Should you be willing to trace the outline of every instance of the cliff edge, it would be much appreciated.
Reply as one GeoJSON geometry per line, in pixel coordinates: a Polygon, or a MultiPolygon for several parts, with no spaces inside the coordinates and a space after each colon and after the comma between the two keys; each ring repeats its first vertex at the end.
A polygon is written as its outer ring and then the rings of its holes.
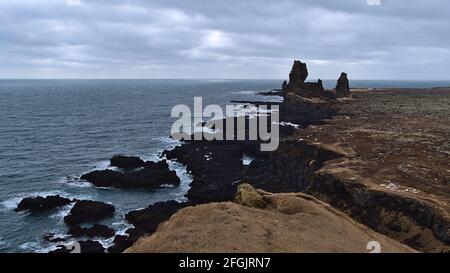
{"type": "Polygon", "coordinates": [[[160,225],[156,233],[148,237],[142,237],[130,248],[125,251],[131,253],[161,253],[194,252],[198,253],[211,252],[241,253],[260,252],[294,252],[298,253],[323,252],[371,252],[367,248],[368,243],[374,241],[379,243],[381,247],[381,252],[415,252],[408,247],[386,237],[358,223],[314,197],[301,193],[288,193],[274,194],[253,189],[250,185],[244,184],[239,187],[236,195],[235,202],[213,203],[192,207],[184,208],[171,217],[168,221],[160,225]]]}

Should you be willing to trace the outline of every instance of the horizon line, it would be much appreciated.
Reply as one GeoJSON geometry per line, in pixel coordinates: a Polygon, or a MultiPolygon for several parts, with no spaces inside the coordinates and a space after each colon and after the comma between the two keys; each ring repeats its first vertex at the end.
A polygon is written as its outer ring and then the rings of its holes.
{"type": "MultiPolygon", "coordinates": [[[[203,80],[207,81],[224,80],[260,80],[269,81],[273,80],[282,81],[289,79],[271,78],[0,78],[0,80],[203,80]]],[[[357,78],[353,79],[350,78],[349,81],[411,81],[415,82],[432,81],[450,81],[450,79],[391,79],[387,78],[361,79],[357,78]]],[[[337,79],[317,78],[311,78],[313,79],[308,79],[304,82],[311,81],[316,81],[319,79],[329,81],[337,81],[337,79]]]]}

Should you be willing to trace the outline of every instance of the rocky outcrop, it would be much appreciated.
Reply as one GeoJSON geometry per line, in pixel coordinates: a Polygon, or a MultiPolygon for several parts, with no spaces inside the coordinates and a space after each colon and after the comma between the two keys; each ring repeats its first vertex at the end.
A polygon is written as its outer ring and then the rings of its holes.
{"type": "Polygon", "coordinates": [[[145,168],[157,170],[164,169],[168,170],[169,166],[165,160],[164,160],[157,162],[149,161],[145,161],[138,157],[128,156],[117,155],[112,158],[111,157],[110,164],[111,166],[126,170],[132,170],[140,168],[145,168]]]}
{"type": "Polygon", "coordinates": [[[124,169],[134,169],[139,168],[144,166],[145,162],[141,159],[139,157],[127,156],[117,155],[110,159],[110,165],[116,167],[124,169]]]}
{"type": "Polygon", "coordinates": [[[70,204],[73,201],[67,198],[64,198],[58,195],[54,196],[40,197],[30,197],[22,199],[15,210],[16,212],[23,211],[27,211],[37,213],[47,212],[54,209],[70,204]]]}
{"type": "Polygon", "coordinates": [[[249,184],[245,183],[247,184],[242,184],[239,186],[234,199],[236,203],[247,206],[257,208],[265,208],[268,204],[268,203],[264,198],[264,196],[261,191],[258,191],[249,184]]]}
{"type": "Polygon", "coordinates": [[[438,210],[423,201],[391,193],[374,190],[367,186],[340,178],[327,174],[322,173],[314,178],[313,182],[307,191],[337,208],[342,210],[356,220],[379,232],[417,249],[429,252],[450,252],[450,221],[438,210]]]}
{"type": "Polygon", "coordinates": [[[336,89],[336,96],[339,98],[346,97],[350,97],[351,95],[349,84],[349,81],[346,73],[344,72],[342,72],[340,77],[337,82],[336,89]]]}
{"type": "MultiPolygon", "coordinates": [[[[209,166],[210,156],[223,143],[186,143],[171,154],[187,166],[194,176],[195,190],[189,196],[198,204],[214,201],[229,201],[232,192],[243,180],[266,191],[279,192],[305,192],[338,208],[348,216],[368,227],[357,224],[369,233],[379,232],[400,242],[401,248],[406,248],[401,243],[425,252],[449,252],[450,228],[448,210],[442,211],[442,203],[448,209],[447,202],[442,202],[435,197],[446,194],[447,189],[426,179],[415,185],[433,193],[419,198],[412,188],[407,188],[408,192],[395,193],[383,188],[383,180],[374,184],[373,179],[384,174],[387,181],[397,177],[399,172],[406,172],[410,166],[405,166],[404,162],[396,163],[394,170],[373,172],[377,160],[383,163],[390,153],[398,155],[397,147],[386,149],[386,145],[379,145],[384,126],[385,111],[381,111],[383,116],[382,127],[368,130],[370,117],[365,116],[359,125],[344,129],[342,124],[330,130],[325,123],[316,123],[322,119],[328,118],[337,113],[337,106],[344,107],[350,100],[335,100],[335,92],[324,91],[327,95],[313,96],[308,93],[321,83],[310,85],[301,81],[304,74],[303,65],[295,64],[291,76],[293,84],[283,83],[283,92],[285,100],[281,106],[281,120],[306,125],[316,124],[300,130],[281,142],[278,151],[271,153],[253,153],[256,157],[249,166],[242,167],[242,176],[237,173],[222,180],[222,174],[235,171],[235,165],[221,167],[220,161],[209,166]],[[356,145],[360,149],[374,149],[377,154],[357,154],[351,149],[356,149],[353,144],[358,137],[365,141],[356,145]],[[324,139],[329,139],[330,143],[324,148],[324,139]],[[348,133],[352,141],[343,141],[348,133]],[[308,88],[305,92],[295,85],[308,88]],[[311,128],[321,133],[309,132],[311,128]],[[368,170],[363,169],[366,160],[368,170]],[[348,172],[348,177],[339,176],[348,172]],[[352,169],[346,165],[357,166],[352,169]],[[360,176],[367,170],[365,177],[360,176]],[[355,127],[361,131],[354,131],[355,127]]],[[[330,219],[319,225],[311,225],[314,220],[298,223],[291,228],[272,230],[279,222],[287,224],[297,220],[296,215],[309,210],[295,201],[298,197],[316,203],[317,199],[310,196],[293,193],[283,194],[271,194],[242,185],[235,196],[235,203],[208,204],[181,210],[168,221],[162,224],[153,236],[142,239],[129,250],[139,252],[166,251],[214,251],[218,250],[268,252],[278,246],[286,252],[297,251],[314,251],[314,247],[329,239],[335,244],[330,251],[346,252],[341,247],[347,247],[346,242],[336,243],[338,239],[352,240],[359,237],[360,232],[354,229],[340,230],[339,235],[333,233],[343,226],[339,219],[330,219]],[[311,234],[310,239],[320,234],[321,240],[297,241],[304,246],[303,250],[295,249],[287,243],[297,239],[298,233],[309,232],[318,229],[318,234],[311,234]],[[293,231],[300,226],[305,228],[292,235],[289,240],[277,241],[279,230],[293,231]],[[183,236],[188,229],[200,237],[186,237],[189,242],[171,245],[166,243],[183,236]],[[257,213],[261,211],[289,215],[289,218],[279,218],[257,213]],[[340,225],[330,230],[320,229],[330,221],[340,225]],[[228,234],[231,230],[230,237],[214,239],[207,234],[228,234]],[[278,207],[271,198],[282,195],[287,198],[279,198],[282,207],[278,207]],[[248,240],[256,240],[244,246],[230,243],[248,240]],[[265,234],[269,239],[259,244],[259,234],[265,234]],[[247,219],[268,219],[268,228],[263,220],[251,222],[247,219]],[[355,238],[347,238],[341,234],[357,234],[355,238]],[[244,216],[242,210],[257,209],[257,211],[246,211],[244,216]],[[221,230],[220,223],[226,223],[221,230]],[[258,227],[264,228],[258,233],[258,227]]],[[[340,112],[339,118],[350,122],[357,119],[366,111],[367,104],[356,111],[340,112]]],[[[349,92],[348,77],[344,74],[338,84],[345,92],[336,90],[339,94],[349,92]]],[[[404,151],[407,159],[417,147],[414,143],[404,151]]],[[[225,150],[237,149],[241,157],[243,149],[234,143],[225,150]]],[[[313,213],[318,219],[322,219],[322,213],[313,213]]],[[[410,135],[401,141],[409,144],[410,135]]],[[[431,177],[438,183],[440,177],[431,177]]],[[[416,178],[409,176],[407,183],[416,178]]],[[[331,246],[321,245],[321,250],[331,246]]],[[[380,240],[379,233],[373,240],[380,240]]],[[[431,170],[439,169],[432,165],[431,170]]],[[[389,136],[396,135],[390,131],[389,136]]]]}
{"type": "Polygon", "coordinates": [[[81,253],[105,253],[105,249],[101,243],[97,241],[88,240],[86,241],[80,241],[81,253]]]}
{"type": "Polygon", "coordinates": [[[64,222],[69,225],[76,225],[84,223],[94,223],[113,216],[115,211],[114,206],[102,202],[92,201],[86,201],[85,200],[76,202],[74,206],[70,211],[69,215],[64,217],[64,222]]]}
{"type": "Polygon", "coordinates": [[[324,203],[311,196],[300,193],[272,194],[262,192],[252,189],[248,184],[240,188],[237,194],[239,202],[245,205],[228,202],[224,203],[213,203],[192,207],[184,208],[171,217],[168,221],[160,225],[156,233],[151,236],[141,238],[130,248],[125,251],[131,253],[184,253],[225,252],[229,253],[308,252],[369,252],[366,245],[373,240],[380,243],[382,252],[415,252],[408,247],[392,240],[361,225],[324,203]],[[266,205],[261,210],[261,201],[266,205]]]}
{"type": "Polygon", "coordinates": [[[142,235],[138,236],[126,235],[116,235],[113,241],[113,245],[111,246],[107,249],[108,253],[120,253],[124,252],[127,248],[131,247],[142,235]]]}
{"type": "Polygon", "coordinates": [[[293,93],[290,93],[285,96],[280,108],[281,115],[281,120],[305,126],[312,124],[324,119],[329,118],[334,115],[337,111],[338,107],[334,102],[328,100],[324,100],[316,98],[307,98],[297,95],[293,93]]]}
{"type": "Polygon", "coordinates": [[[334,99],[335,97],[334,93],[327,91],[324,89],[322,80],[319,79],[317,82],[305,82],[308,76],[308,72],[307,65],[301,61],[295,60],[291,71],[289,75],[289,83],[283,82],[282,86],[283,96],[286,98],[288,94],[292,93],[302,97],[309,98],[313,98],[334,99]]]}
{"type": "Polygon", "coordinates": [[[168,185],[179,186],[180,180],[175,171],[171,171],[166,161],[156,162],[145,162],[137,158],[121,156],[123,157],[115,157],[111,160],[111,164],[129,170],[124,172],[120,171],[110,170],[94,171],[83,175],[81,179],[85,180],[98,187],[110,187],[128,189],[147,189],[152,190],[160,188],[163,185],[168,185]],[[141,168],[134,170],[136,168],[141,168]]]}
{"type": "Polygon", "coordinates": [[[218,201],[227,201],[232,200],[237,187],[238,186],[234,183],[242,178],[242,157],[245,143],[230,142],[224,141],[220,142],[198,141],[191,141],[170,151],[165,151],[164,153],[168,159],[175,159],[179,162],[186,165],[187,169],[194,177],[187,195],[189,201],[197,204],[218,201]]]}
{"type": "Polygon", "coordinates": [[[153,233],[156,229],[159,224],[164,221],[168,219],[175,213],[182,208],[186,207],[186,203],[181,203],[174,201],[168,201],[166,202],[159,202],[152,205],[146,208],[141,210],[131,211],[125,215],[125,219],[130,223],[137,229],[141,231],[146,234],[153,233]]]}
{"type": "Polygon", "coordinates": [[[97,224],[96,224],[91,227],[87,228],[85,228],[78,226],[71,226],[69,229],[68,234],[73,236],[76,237],[81,237],[85,236],[88,237],[98,237],[109,238],[114,237],[115,233],[114,229],[108,227],[108,226],[97,224]]]}
{"type": "Polygon", "coordinates": [[[118,235],[114,238],[113,245],[107,249],[109,253],[121,253],[135,242],[142,236],[151,234],[156,231],[157,228],[160,223],[167,220],[175,213],[179,210],[189,205],[189,203],[181,203],[174,201],[169,201],[165,202],[158,202],[144,209],[132,211],[126,214],[125,218],[129,223],[133,224],[134,228],[129,229],[126,231],[127,235],[118,235]]]}
{"type": "Polygon", "coordinates": [[[306,63],[302,63],[301,61],[297,60],[295,60],[293,66],[289,75],[289,85],[288,83],[289,88],[293,89],[294,88],[299,88],[303,85],[306,80],[308,76],[308,71],[306,63]]]}

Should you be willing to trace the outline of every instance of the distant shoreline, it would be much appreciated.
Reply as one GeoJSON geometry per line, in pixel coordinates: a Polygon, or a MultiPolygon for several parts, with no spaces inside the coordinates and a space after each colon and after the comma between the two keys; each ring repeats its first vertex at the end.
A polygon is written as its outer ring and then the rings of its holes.
{"type": "Polygon", "coordinates": [[[394,91],[398,91],[417,90],[438,90],[447,91],[450,89],[450,85],[449,87],[427,87],[423,88],[415,87],[397,87],[377,88],[351,88],[349,89],[353,92],[361,93],[359,92],[379,92],[394,91]]]}

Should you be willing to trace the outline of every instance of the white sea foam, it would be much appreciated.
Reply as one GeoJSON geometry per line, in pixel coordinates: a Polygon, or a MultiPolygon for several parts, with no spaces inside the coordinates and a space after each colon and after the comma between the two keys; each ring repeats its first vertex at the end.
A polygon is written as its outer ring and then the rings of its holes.
{"type": "Polygon", "coordinates": [[[6,200],[0,203],[1,207],[0,211],[4,211],[13,210],[15,209],[22,199],[22,197],[15,197],[6,200]]]}
{"type": "Polygon", "coordinates": [[[187,201],[185,195],[188,191],[193,180],[193,179],[192,175],[187,172],[186,166],[178,162],[170,160],[168,160],[169,168],[177,173],[177,175],[180,179],[180,183],[179,187],[173,189],[168,193],[174,198],[172,199],[178,202],[182,202],[187,201]]]}
{"type": "MultiPolygon", "coordinates": [[[[116,233],[116,235],[126,235],[126,230],[133,227],[134,226],[125,221],[121,221],[119,222],[115,222],[111,225],[114,229],[116,233]]],[[[113,245],[114,237],[110,237],[112,238],[100,239],[98,239],[98,240],[102,246],[106,249],[113,245]]]]}
{"type": "Polygon", "coordinates": [[[231,94],[246,95],[255,95],[259,92],[261,91],[249,90],[244,90],[242,91],[236,91],[230,92],[231,94]]]}
{"type": "Polygon", "coordinates": [[[70,175],[59,179],[58,182],[59,183],[70,186],[76,188],[87,188],[92,187],[94,186],[90,183],[86,181],[82,181],[79,176],[74,176],[70,175]]]}
{"type": "Polygon", "coordinates": [[[56,219],[63,220],[65,216],[69,214],[71,209],[73,208],[74,204],[69,204],[69,205],[59,208],[56,212],[56,213],[51,215],[50,218],[56,219]]]}
{"type": "Polygon", "coordinates": [[[53,244],[48,246],[44,246],[41,242],[37,241],[31,241],[33,242],[29,242],[21,244],[19,247],[21,249],[25,252],[30,253],[34,252],[35,253],[47,253],[49,252],[57,249],[57,246],[53,244]]]}
{"type": "Polygon", "coordinates": [[[168,149],[172,149],[176,147],[181,145],[181,142],[178,140],[174,139],[170,137],[158,137],[153,139],[161,142],[162,146],[161,149],[163,150],[168,149]]]}
{"type": "Polygon", "coordinates": [[[116,235],[126,235],[126,230],[130,229],[128,228],[133,228],[133,225],[128,223],[127,221],[122,221],[118,222],[114,222],[113,221],[112,226],[116,231],[116,235]]]}
{"type": "Polygon", "coordinates": [[[19,194],[14,197],[8,199],[1,202],[0,201],[1,209],[1,210],[6,211],[15,209],[22,199],[29,197],[39,197],[37,196],[45,197],[49,196],[58,195],[65,198],[74,199],[90,199],[91,197],[90,195],[80,194],[72,194],[65,192],[57,190],[53,190],[55,191],[48,191],[38,192],[19,194]]]}
{"type": "Polygon", "coordinates": [[[94,187],[93,184],[90,183],[86,181],[79,181],[75,182],[70,182],[66,184],[68,185],[75,188],[89,188],[94,187]]]}
{"type": "Polygon", "coordinates": [[[88,172],[99,170],[107,170],[105,169],[112,170],[118,170],[118,168],[110,165],[110,160],[102,160],[104,161],[99,161],[92,164],[93,166],[93,168],[88,172]]]}
{"type": "Polygon", "coordinates": [[[19,194],[13,197],[8,199],[1,202],[0,203],[2,210],[14,210],[23,198],[40,196],[45,197],[53,195],[61,195],[61,191],[44,191],[46,192],[41,192],[27,193],[19,194]]]}
{"type": "Polygon", "coordinates": [[[246,166],[251,164],[251,163],[255,158],[246,154],[244,154],[242,158],[243,165],[247,165],[246,166]]]}
{"type": "Polygon", "coordinates": [[[273,124],[277,124],[283,126],[290,126],[296,128],[294,129],[298,129],[300,126],[299,124],[295,124],[290,122],[282,122],[276,123],[278,122],[273,122],[273,124]]]}
{"type": "Polygon", "coordinates": [[[284,100],[284,98],[280,96],[266,96],[267,100],[267,102],[283,102],[284,100]]]}

